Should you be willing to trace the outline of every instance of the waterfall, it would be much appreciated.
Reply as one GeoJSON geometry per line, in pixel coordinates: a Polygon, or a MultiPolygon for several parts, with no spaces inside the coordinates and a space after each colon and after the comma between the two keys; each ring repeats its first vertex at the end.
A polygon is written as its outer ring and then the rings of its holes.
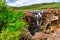
{"type": "Polygon", "coordinates": [[[42,10],[43,11],[35,12],[34,14],[36,18],[37,30],[38,32],[40,30],[40,26],[41,26],[39,22],[40,18],[41,18],[44,11],[42,10]]]}

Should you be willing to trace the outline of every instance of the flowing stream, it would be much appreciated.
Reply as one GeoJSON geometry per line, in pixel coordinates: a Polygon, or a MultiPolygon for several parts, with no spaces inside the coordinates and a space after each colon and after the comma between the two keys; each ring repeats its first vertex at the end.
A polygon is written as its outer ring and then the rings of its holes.
{"type": "Polygon", "coordinates": [[[42,16],[41,12],[36,12],[33,14],[37,17],[36,18],[37,30],[38,32],[40,29],[40,25],[39,21],[42,16]]]}

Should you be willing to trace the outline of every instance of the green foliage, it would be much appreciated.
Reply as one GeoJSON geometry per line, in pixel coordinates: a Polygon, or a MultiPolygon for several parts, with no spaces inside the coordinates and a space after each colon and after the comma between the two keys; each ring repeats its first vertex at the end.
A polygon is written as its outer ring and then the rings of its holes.
{"type": "Polygon", "coordinates": [[[10,30],[8,29],[2,30],[2,33],[0,35],[0,40],[19,40],[20,32],[21,31],[16,31],[12,33],[8,31],[10,30]]]}
{"type": "Polygon", "coordinates": [[[18,39],[20,34],[23,33],[24,28],[28,28],[29,25],[25,22],[26,21],[22,19],[24,15],[25,14],[21,11],[19,12],[15,12],[12,10],[7,10],[4,12],[5,11],[1,12],[0,17],[0,26],[2,34],[1,32],[0,35],[1,33],[0,38],[0,39],[5,40],[17,40],[18,39]],[[5,30],[6,30],[6,31],[5,32],[5,30]],[[7,31],[8,31],[8,32],[7,33],[7,31]]]}
{"type": "Polygon", "coordinates": [[[20,38],[19,39],[20,34],[22,34],[24,29],[27,29],[29,25],[27,24],[29,23],[25,23],[27,22],[23,19],[24,13],[23,11],[16,12],[9,8],[10,7],[4,6],[3,5],[5,4],[1,3],[0,4],[1,4],[0,7],[0,40],[19,40],[20,38]]]}
{"type": "MultiPolygon", "coordinates": [[[[39,4],[35,4],[33,5],[20,7],[20,10],[40,10],[50,8],[56,8],[56,9],[60,8],[60,2],[55,2],[57,3],[47,3],[39,4]]],[[[18,10],[19,10],[19,9],[18,8],[18,10]]]]}

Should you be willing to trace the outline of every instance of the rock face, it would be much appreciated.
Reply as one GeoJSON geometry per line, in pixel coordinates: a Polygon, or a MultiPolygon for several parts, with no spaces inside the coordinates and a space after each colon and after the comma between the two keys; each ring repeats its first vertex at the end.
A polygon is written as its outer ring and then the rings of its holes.
{"type": "Polygon", "coordinates": [[[35,34],[36,35],[32,37],[31,40],[44,40],[42,39],[47,40],[60,40],[60,28],[58,29],[53,33],[49,34],[46,34],[42,32],[38,32],[35,34]]]}
{"type": "Polygon", "coordinates": [[[50,24],[51,24],[51,21],[58,20],[58,12],[57,14],[58,10],[57,11],[52,9],[48,9],[46,10],[45,10],[44,14],[43,18],[44,17],[42,21],[43,23],[46,27],[50,24]]]}
{"type": "Polygon", "coordinates": [[[25,38],[25,40],[60,40],[60,28],[59,28],[59,23],[60,23],[60,10],[49,9],[44,11],[44,15],[43,15],[42,19],[41,19],[42,21],[40,22],[40,24],[42,28],[42,25],[44,25],[44,28],[40,30],[39,32],[36,32],[36,28],[38,27],[36,26],[36,17],[34,16],[34,14],[32,14],[32,12],[25,12],[25,19],[26,19],[26,21],[28,22],[29,25],[29,29],[28,29],[29,31],[24,33],[23,38],[25,38]],[[45,33],[47,32],[47,30],[49,30],[49,32],[52,32],[50,34],[45,33]],[[42,30],[46,30],[44,33],[42,30]],[[31,35],[31,34],[33,34],[31,35]],[[26,34],[25,34],[26,33],[26,34]],[[32,36],[33,35],[33,36],[32,36]]]}
{"type": "Polygon", "coordinates": [[[52,31],[55,31],[58,27],[59,29],[59,22],[60,24],[59,19],[60,19],[59,16],[60,12],[59,14],[60,10],[59,9],[55,10],[56,9],[48,9],[46,10],[45,11],[45,16],[44,20],[45,18],[44,24],[47,28],[48,29],[52,31]]]}
{"type": "Polygon", "coordinates": [[[29,28],[28,29],[33,36],[36,31],[36,27],[37,29],[36,24],[36,18],[33,14],[32,12],[25,12],[25,18],[29,25],[29,28]]]}
{"type": "Polygon", "coordinates": [[[21,34],[21,39],[19,40],[31,40],[31,38],[32,36],[28,30],[24,30],[23,34],[21,34]]]}
{"type": "Polygon", "coordinates": [[[49,40],[60,40],[60,29],[59,29],[55,31],[55,33],[50,34],[50,36],[46,39],[49,40]]]}
{"type": "Polygon", "coordinates": [[[60,10],[58,9],[56,10],[55,9],[46,9],[46,10],[44,10],[44,12],[43,12],[44,14],[42,15],[42,18],[40,19],[41,21],[38,22],[39,22],[42,28],[42,25],[44,25],[44,28],[40,30],[40,32],[35,31],[37,30],[36,19],[35,15],[33,14],[33,12],[29,12],[29,11],[27,11],[25,12],[25,18],[27,23],[28,22],[29,25],[29,28],[28,29],[30,33],[30,34],[35,35],[31,38],[31,40],[42,40],[45,39],[45,40],[53,40],[53,38],[55,38],[55,37],[57,35],[56,33],[52,33],[52,32],[55,32],[59,28],[59,24],[60,24],[60,10]],[[42,30],[45,30],[45,32],[47,32],[47,30],[49,30],[49,32],[51,32],[52,33],[51,35],[50,34],[46,34],[42,32],[42,30]],[[54,37],[52,37],[53,35],[54,37]],[[56,34],[56,35],[55,34],[56,34]]]}
{"type": "Polygon", "coordinates": [[[60,10],[59,8],[58,13],[59,22],[60,24],[60,10]]]}
{"type": "MultiPolygon", "coordinates": [[[[50,22],[56,20],[58,22],[57,19],[58,21],[58,10],[50,9],[46,9],[48,10],[44,10],[42,17],[40,20],[43,20],[39,22],[41,26],[42,25],[44,25],[48,30],[49,26],[54,22],[50,22]]],[[[29,31],[32,33],[30,34],[34,34],[36,31],[37,27],[36,22],[36,18],[34,14],[32,13],[34,12],[25,12],[25,18],[27,22],[28,22],[30,26],[29,27],[29,31]]],[[[58,24],[60,23],[56,23],[58,24]]],[[[38,11],[37,10],[37,12],[38,12],[38,11]]]]}
{"type": "Polygon", "coordinates": [[[33,40],[40,40],[45,39],[46,40],[48,38],[48,34],[44,34],[43,32],[38,32],[30,39],[33,40]]]}

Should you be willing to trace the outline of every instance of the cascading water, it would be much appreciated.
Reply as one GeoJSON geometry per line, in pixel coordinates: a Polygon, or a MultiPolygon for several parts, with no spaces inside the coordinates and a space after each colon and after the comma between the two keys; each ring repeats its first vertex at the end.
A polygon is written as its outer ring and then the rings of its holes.
{"type": "Polygon", "coordinates": [[[36,21],[37,27],[36,31],[39,31],[40,27],[39,21],[41,17],[42,17],[41,12],[35,12],[34,14],[36,17],[36,21]]]}
{"type": "Polygon", "coordinates": [[[40,28],[41,28],[40,22],[41,22],[41,19],[43,14],[43,11],[34,11],[33,14],[36,17],[36,19],[31,19],[31,21],[35,20],[34,22],[31,22],[31,25],[29,26],[29,29],[28,29],[33,36],[35,33],[40,31],[40,28]],[[33,25],[32,23],[34,23],[33,25]],[[31,26],[32,25],[32,26],[31,26]]]}

